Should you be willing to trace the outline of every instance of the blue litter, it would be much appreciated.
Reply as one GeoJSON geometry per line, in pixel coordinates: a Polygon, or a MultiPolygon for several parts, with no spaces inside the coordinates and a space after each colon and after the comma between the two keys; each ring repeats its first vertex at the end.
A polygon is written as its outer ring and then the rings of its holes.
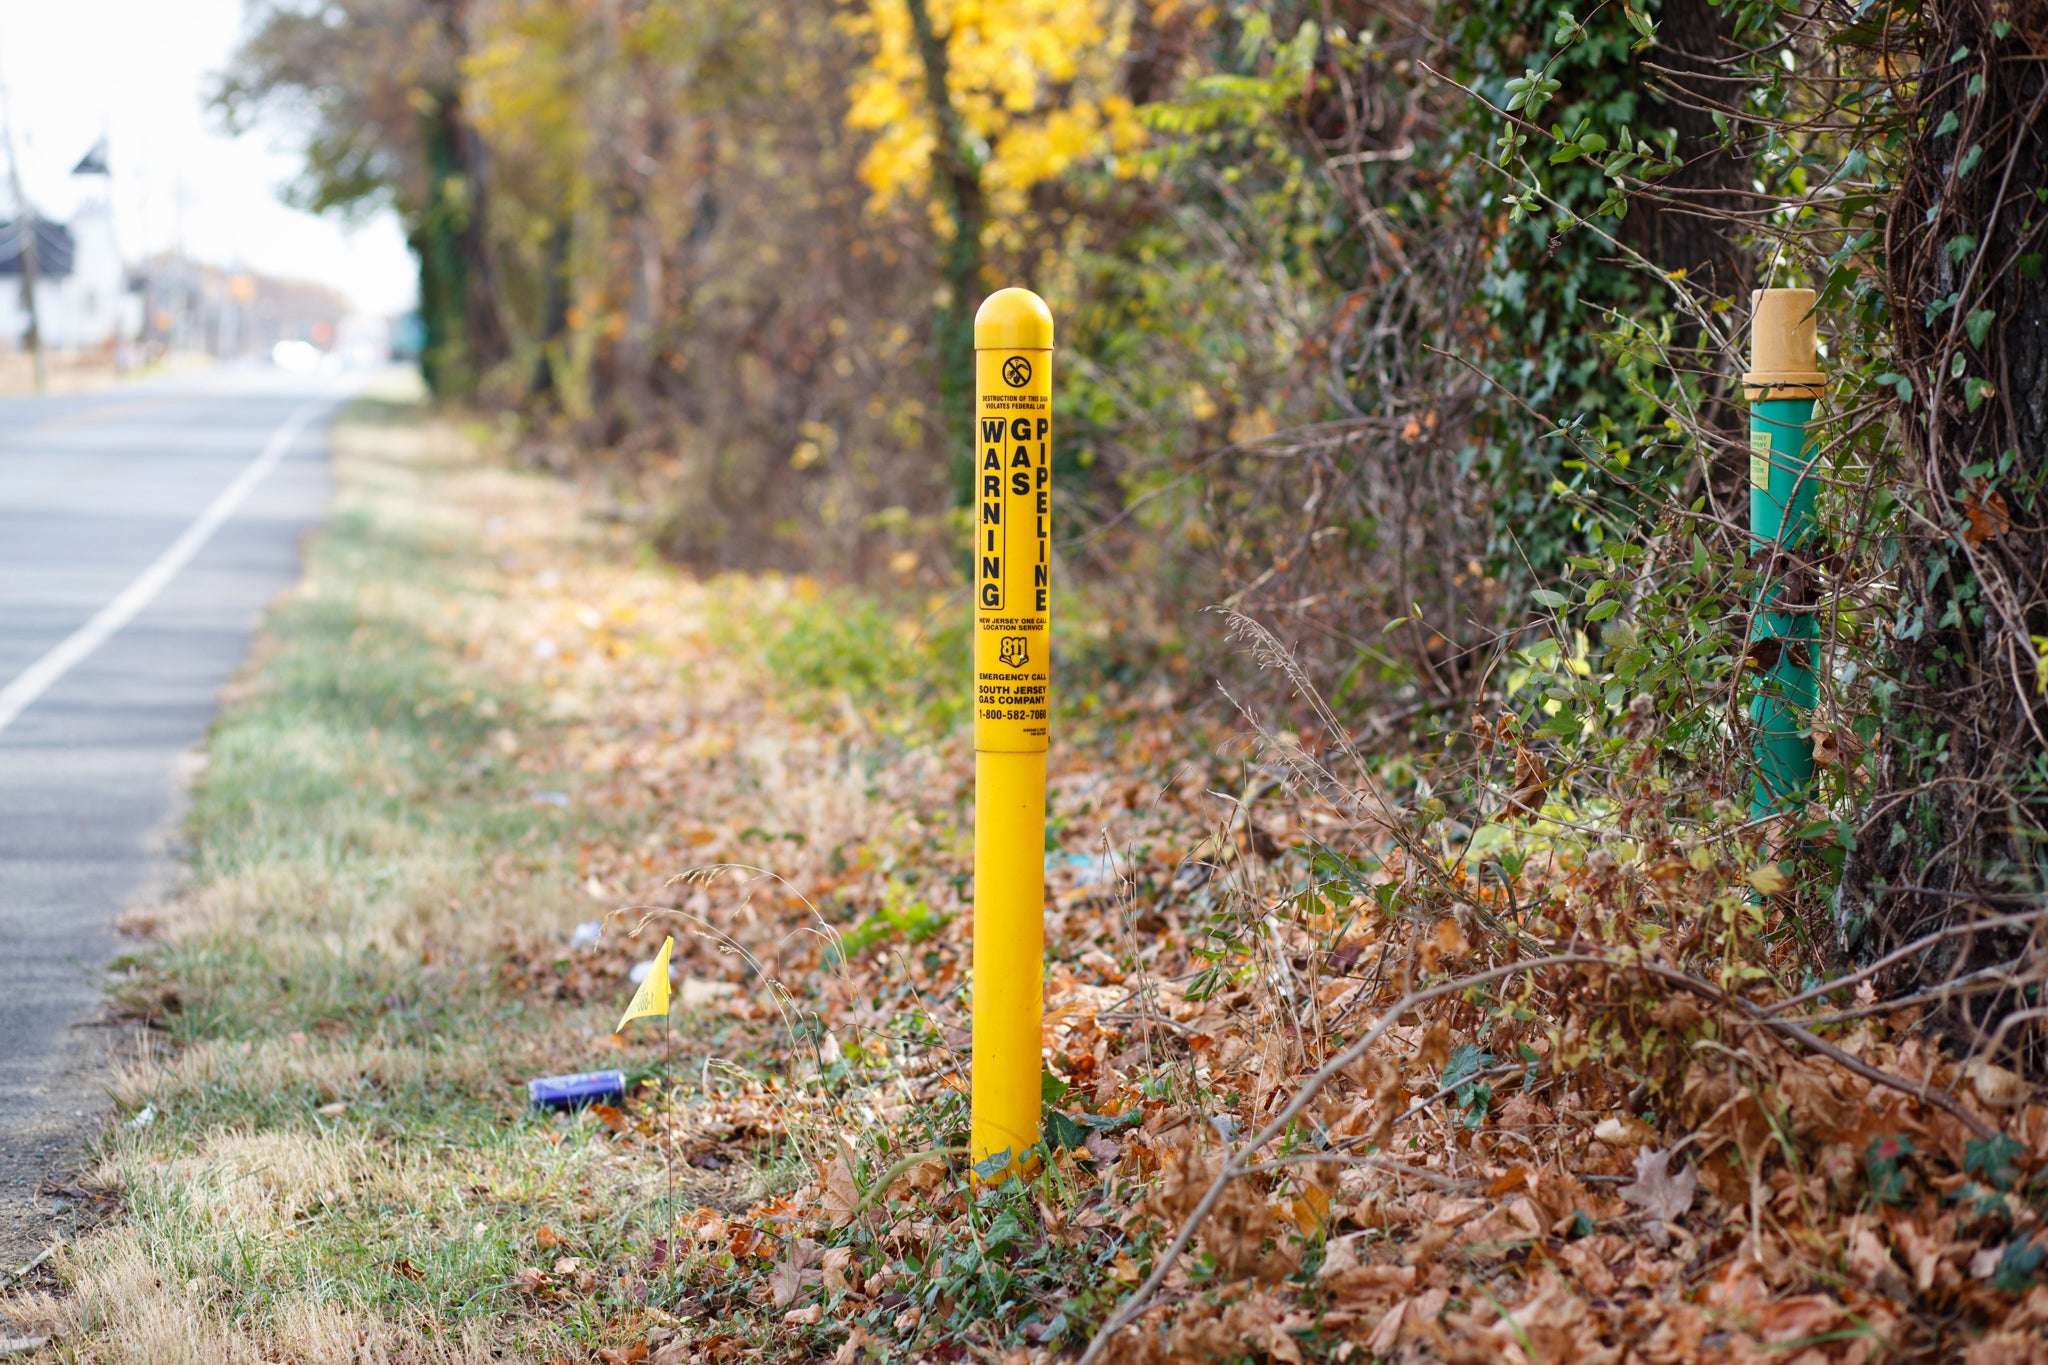
{"type": "Polygon", "coordinates": [[[623,1098],[626,1088],[625,1074],[620,1069],[535,1079],[528,1082],[531,1104],[536,1108],[566,1110],[600,1102],[612,1102],[623,1098]]]}

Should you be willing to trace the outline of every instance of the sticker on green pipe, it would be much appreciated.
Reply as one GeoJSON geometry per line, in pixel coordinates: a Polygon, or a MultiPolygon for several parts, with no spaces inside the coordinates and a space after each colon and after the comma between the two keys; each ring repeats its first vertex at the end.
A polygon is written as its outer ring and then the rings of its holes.
{"type": "Polygon", "coordinates": [[[1768,427],[1762,423],[1756,423],[1750,434],[1750,449],[1749,472],[1751,487],[1761,490],[1768,490],[1771,459],[1771,436],[1768,427]]]}

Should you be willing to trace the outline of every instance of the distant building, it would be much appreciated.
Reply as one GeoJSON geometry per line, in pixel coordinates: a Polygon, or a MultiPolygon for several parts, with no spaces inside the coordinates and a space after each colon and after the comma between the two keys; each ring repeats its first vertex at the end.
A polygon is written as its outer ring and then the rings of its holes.
{"type": "Polygon", "coordinates": [[[169,350],[204,353],[225,359],[268,356],[279,341],[304,341],[324,351],[335,348],[351,309],[346,297],[321,284],[211,266],[169,251],[151,256],[136,273],[143,304],[140,334],[146,351],[155,355],[169,350]]]}
{"type": "MultiPolygon", "coordinates": [[[[67,225],[38,217],[34,219],[38,310],[44,346],[52,351],[111,352],[139,337],[144,307],[122,264],[108,207],[103,203],[84,206],[67,225]]],[[[29,324],[22,297],[25,240],[24,221],[18,218],[0,223],[0,346],[16,350],[24,344],[29,324]]]]}
{"type": "MultiPolygon", "coordinates": [[[[158,252],[131,269],[123,264],[105,202],[83,206],[67,224],[40,217],[34,219],[38,314],[46,352],[105,358],[121,368],[171,352],[202,353],[223,359],[268,357],[279,341],[302,341],[327,352],[346,345],[359,361],[372,351],[379,362],[389,354],[384,319],[353,319],[347,298],[325,285],[208,265],[176,252],[158,252]]],[[[0,351],[19,351],[25,344],[29,322],[22,298],[25,234],[22,220],[0,221],[0,351]]]]}

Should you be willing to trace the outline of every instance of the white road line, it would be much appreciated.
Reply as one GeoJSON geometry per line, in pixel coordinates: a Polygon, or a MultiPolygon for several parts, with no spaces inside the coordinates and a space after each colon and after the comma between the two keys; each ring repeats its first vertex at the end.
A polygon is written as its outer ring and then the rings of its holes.
{"type": "Polygon", "coordinates": [[[293,412],[269,439],[260,452],[155,561],[81,627],[34,662],[0,690],[0,733],[4,731],[28,708],[74,667],[87,658],[149,605],[235,512],[259,482],[273,469],[318,410],[331,406],[332,399],[312,399],[293,412]]]}

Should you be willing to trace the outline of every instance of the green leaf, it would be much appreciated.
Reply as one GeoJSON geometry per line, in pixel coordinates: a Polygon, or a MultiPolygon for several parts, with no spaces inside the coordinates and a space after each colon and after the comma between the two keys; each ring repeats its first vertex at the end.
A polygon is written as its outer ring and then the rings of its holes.
{"type": "Polygon", "coordinates": [[[1042,1118],[1043,1139],[1047,1147],[1055,1150],[1078,1148],[1084,1144],[1088,1131],[1074,1119],[1059,1109],[1047,1107],[1042,1118]]]}
{"type": "Polygon", "coordinates": [[[1464,1112],[1465,1127],[1475,1128],[1483,1122],[1492,1100],[1491,1086],[1467,1080],[1494,1063],[1497,1059],[1474,1044],[1460,1045],[1448,1058],[1440,1079],[1440,1089],[1451,1089],[1453,1102],[1464,1112]]]}
{"type": "Polygon", "coordinates": [[[1011,1149],[1007,1147],[972,1165],[973,1173],[986,1181],[992,1181],[1002,1176],[1012,1165],[1014,1158],[1011,1149]]]}
{"type": "Polygon", "coordinates": [[[1995,394],[1995,388],[1989,381],[1979,378],[1972,378],[1965,381],[1964,390],[1966,409],[1973,414],[1981,405],[1986,398],[1995,394]]]}
{"type": "Polygon", "coordinates": [[[983,1234],[983,1239],[991,1250],[998,1250],[1025,1240],[1026,1231],[1014,1212],[1006,1210],[994,1220],[983,1234]]]}
{"type": "Polygon", "coordinates": [[[1069,1093],[1071,1085],[1050,1071],[1041,1071],[1041,1084],[1042,1100],[1049,1104],[1057,1104],[1069,1093]]]}
{"type": "Polygon", "coordinates": [[[1595,607],[1586,615],[1589,622],[1598,622],[1607,620],[1617,614],[1621,609],[1623,604],[1621,599],[1613,598],[1595,607]]]}
{"type": "Polygon", "coordinates": [[[1540,605],[1553,610],[1561,610],[1569,606],[1569,600],[1564,594],[1548,589],[1536,589],[1531,594],[1533,599],[1540,605]]]}
{"type": "Polygon", "coordinates": [[[1119,1115],[1104,1115],[1084,1113],[1074,1116],[1084,1126],[1102,1134],[1113,1134],[1135,1128],[1142,1124],[1145,1114],[1142,1107],[1134,1107],[1119,1115]]]}
{"type": "Polygon", "coordinates": [[[1980,1176],[2000,1191],[2009,1190],[2018,1178],[2017,1158],[2026,1153],[2027,1147],[2016,1139],[1999,1133],[1988,1139],[1966,1141],[1964,1168],[1965,1173],[1980,1176]]]}
{"type": "Polygon", "coordinates": [[[1947,241],[1945,248],[1952,262],[1959,265],[1977,246],[1977,238],[1967,234],[1960,234],[1947,241]]]}
{"type": "Polygon", "coordinates": [[[1979,309],[1971,312],[1967,317],[1965,326],[1971,345],[1978,348],[1982,347],[1991,325],[1996,317],[1995,310],[1979,309]]]}
{"type": "Polygon", "coordinates": [[[1966,95],[1973,98],[1982,95],[1985,88],[1985,78],[1982,72],[1972,75],[1966,87],[1966,95]]]}
{"type": "Polygon", "coordinates": [[[1899,1204],[1905,1194],[1907,1175],[1900,1165],[1904,1158],[1913,1154],[1915,1149],[1909,1137],[1901,1135],[1873,1139],[1865,1154],[1865,1171],[1870,1197],[1878,1203],[1899,1204]]]}
{"type": "Polygon", "coordinates": [[[1469,1043],[1462,1045],[1453,1051],[1447,1059],[1440,1078],[1439,1089],[1457,1086],[1468,1077],[1491,1065],[1496,1059],[1476,1044],[1469,1043]]]}
{"type": "Polygon", "coordinates": [[[2008,1293],[2023,1293],[2033,1284],[2044,1259],[2048,1259],[2048,1250],[2025,1238],[2019,1238],[2008,1244],[1998,1262],[1992,1280],[1993,1287],[2008,1293]]]}
{"type": "MultiPolygon", "coordinates": [[[[1945,136],[1955,131],[1959,126],[1959,120],[1955,111],[1951,110],[1944,113],[1933,135],[1937,137],[1945,136]]],[[[1510,108],[1514,107],[1511,103],[1510,108]]]]}
{"type": "Polygon", "coordinates": [[[1983,151],[1982,143],[1974,144],[1962,155],[1957,164],[1955,174],[1957,181],[1967,177],[1981,159],[1983,151]]]}

